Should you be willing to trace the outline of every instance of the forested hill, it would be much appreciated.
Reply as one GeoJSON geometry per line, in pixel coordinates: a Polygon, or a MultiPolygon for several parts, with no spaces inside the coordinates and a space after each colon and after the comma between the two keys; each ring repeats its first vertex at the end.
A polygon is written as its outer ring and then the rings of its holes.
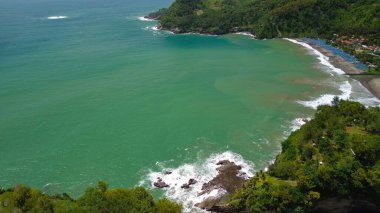
{"type": "Polygon", "coordinates": [[[312,36],[313,37],[328,37],[335,33],[351,35],[366,35],[371,38],[375,39],[379,39],[380,35],[380,1],[376,0],[177,0],[167,9],[160,10],[158,13],[153,13],[149,16],[160,19],[160,24],[163,29],[168,29],[178,33],[193,32],[197,32],[215,34],[223,34],[240,31],[248,31],[253,33],[259,38],[290,37],[312,36]]]}
{"type": "Polygon", "coordinates": [[[379,206],[380,202],[380,108],[367,108],[356,102],[345,101],[335,98],[332,106],[320,106],[313,119],[302,126],[300,130],[293,132],[282,144],[282,152],[278,155],[274,164],[270,167],[268,172],[259,172],[237,193],[229,204],[232,212],[306,212],[310,211],[317,212],[380,212],[379,206]]]}

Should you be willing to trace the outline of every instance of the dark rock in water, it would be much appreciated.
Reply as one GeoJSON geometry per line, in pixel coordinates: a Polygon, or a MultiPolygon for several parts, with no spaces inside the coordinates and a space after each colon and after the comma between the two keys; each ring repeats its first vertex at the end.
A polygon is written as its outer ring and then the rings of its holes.
{"type": "Polygon", "coordinates": [[[190,187],[190,185],[185,183],[186,184],[184,184],[180,187],[183,189],[189,189],[190,187]]]}
{"type": "Polygon", "coordinates": [[[238,176],[245,179],[249,179],[248,175],[244,172],[242,172],[238,174],[238,176]]]}
{"type": "Polygon", "coordinates": [[[227,160],[223,160],[219,161],[216,165],[225,165],[232,162],[229,161],[227,160]]]}
{"type": "Polygon", "coordinates": [[[183,184],[181,187],[181,188],[186,189],[187,189],[192,185],[196,184],[198,182],[194,179],[193,178],[189,179],[188,183],[183,184]]]}
{"type": "Polygon", "coordinates": [[[243,177],[239,177],[238,175],[240,170],[241,170],[241,166],[239,166],[232,162],[227,161],[223,161],[223,164],[217,169],[219,173],[214,179],[207,183],[206,183],[202,186],[202,190],[206,193],[210,192],[211,191],[216,188],[222,188],[226,190],[229,194],[233,194],[236,190],[242,186],[246,181],[243,177]]]}
{"type": "Polygon", "coordinates": [[[169,185],[164,182],[161,178],[158,178],[158,181],[154,183],[154,186],[158,188],[162,188],[169,187],[169,185]]]}
{"type": "Polygon", "coordinates": [[[235,193],[237,189],[241,188],[245,183],[246,179],[238,174],[242,167],[237,165],[233,162],[226,160],[224,160],[217,163],[217,165],[221,165],[217,169],[219,173],[216,177],[207,183],[203,184],[202,191],[198,194],[199,196],[205,194],[209,193],[217,188],[221,194],[214,197],[209,197],[200,203],[196,204],[197,207],[210,211],[222,212],[231,195],[235,193]]]}
{"type": "Polygon", "coordinates": [[[194,179],[189,179],[188,184],[189,185],[193,185],[197,183],[198,182],[194,179]]]}
{"type": "Polygon", "coordinates": [[[169,175],[173,173],[170,171],[165,171],[164,173],[165,175],[169,175]]]}

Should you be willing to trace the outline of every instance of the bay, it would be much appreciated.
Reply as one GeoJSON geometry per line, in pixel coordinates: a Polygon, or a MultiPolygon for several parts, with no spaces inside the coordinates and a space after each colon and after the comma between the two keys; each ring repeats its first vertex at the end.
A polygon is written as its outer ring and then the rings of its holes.
{"type": "MultiPolygon", "coordinates": [[[[30,0],[0,0],[0,141],[0,187],[10,187],[20,183],[39,188],[48,193],[68,192],[71,196],[80,196],[86,186],[95,184],[99,180],[105,180],[113,187],[132,187],[144,181],[149,173],[167,167],[174,168],[184,164],[203,161],[213,154],[228,151],[243,157],[255,170],[264,169],[280,149],[280,143],[296,125],[295,119],[311,117],[314,109],[306,107],[298,102],[317,98],[325,93],[341,95],[339,88],[343,82],[356,83],[346,78],[331,75],[308,50],[284,40],[272,40],[258,41],[239,35],[214,36],[198,35],[175,35],[153,29],[157,22],[143,21],[138,17],[171,4],[170,0],[145,0],[141,1],[125,0],[97,1],[83,0],[30,0]]],[[[362,96],[369,96],[360,86],[352,86],[351,90],[362,96]]]]}

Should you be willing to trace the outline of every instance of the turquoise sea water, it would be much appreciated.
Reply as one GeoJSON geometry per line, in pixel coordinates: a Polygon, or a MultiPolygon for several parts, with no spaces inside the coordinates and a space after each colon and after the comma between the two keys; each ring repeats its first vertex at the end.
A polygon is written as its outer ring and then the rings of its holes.
{"type": "MultiPolygon", "coordinates": [[[[133,187],[146,178],[150,172],[159,170],[164,163],[166,167],[174,167],[207,159],[212,154],[228,151],[239,154],[246,160],[255,165],[254,169],[263,169],[279,150],[281,141],[289,132],[296,118],[310,117],[315,110],[298,102],[312,100],[324,94],[341,94],[339,87],[343,81],[352,82],[342,77],[331,76],[306,49],[284,40],[257,41],[240,35],[230,35],[217,37],[197,35],[177,35],[153,30],[154,22],[141,21],[138,17],[170,4],[171,0],[111,0],[107,1],[91,0],[0,0],[0,187],[9,187],[21,182],[49,193],[66,192],[74,196],[80,195],[84,188],[102,179],[107,181],[113,187],[133,187]]],[[[358,87],[355,95],[368,97],[367,93],[358,87]]]]}

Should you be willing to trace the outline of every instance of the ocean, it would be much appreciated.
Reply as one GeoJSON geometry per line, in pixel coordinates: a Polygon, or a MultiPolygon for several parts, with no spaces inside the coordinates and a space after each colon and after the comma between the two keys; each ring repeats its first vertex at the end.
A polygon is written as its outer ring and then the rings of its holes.
{"type": "Polygon", "coordinates": [[[185,207],[197,201],[196,190],[185,192],[178,187],[190,177],[205,181],[215,176],[215,162],[222,159],[231,159],[241,165],[248,176],[259,170],[265,169],[281,149],[281,141],[307,119],[311,118],[319,104],[329,104],[334,96],[360,101],[368,105],[379,105],[378,101],[359,83],[347,77],[329,65],[328,60],[314,51],[284,39],[256,40],[244,35],[211,36],[194,34],[176,35],[156,29],[157,22],[141,18],[146,14],[171,4],[173,0],[27,0],[0,0],[0,187],[6,188],[21,183],[34,187],[51,194],[66,192],[75,197],[80,196],[86,187],[94,185],[99,180],[106,180],[111,187],[131,187],[142,185],[152,190],[157,198],[163,194],[173,199],[185,202],[185,207]],[[166,170],[172,171],[173,175],[167,180],[172,186],[165,190],[153,189],[152,182],[166,170]]]}

